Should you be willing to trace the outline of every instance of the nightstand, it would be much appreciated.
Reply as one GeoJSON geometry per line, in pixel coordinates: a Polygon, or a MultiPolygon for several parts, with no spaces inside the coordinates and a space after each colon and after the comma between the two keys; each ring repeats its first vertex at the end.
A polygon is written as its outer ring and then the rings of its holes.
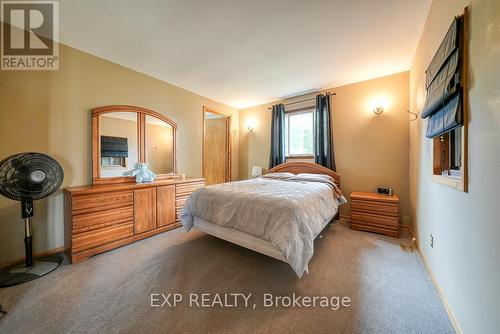
{"type": "Polygon", "coordinates": [[[392,196],[380,195],[375,193],[357,192],[353,192],[350,196],[350,205],[351,229],[368,231],[383,234],[392,237],[399,238],[399,197],[394,195],[392,196]]]}

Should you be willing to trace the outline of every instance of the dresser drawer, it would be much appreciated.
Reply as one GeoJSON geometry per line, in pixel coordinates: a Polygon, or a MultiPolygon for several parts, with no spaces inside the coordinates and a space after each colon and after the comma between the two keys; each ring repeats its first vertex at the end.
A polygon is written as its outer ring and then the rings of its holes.
{"type": "Polygon", "coordinates": [[[88,195],[76,196],[72,198],[72,206],[73,214],[80,214],[100,211],[104,211],[110,209],[133,205],[133,191],[124,191],[122,192],[113,192],[102,194],[96,194],[88,195]]]}
{"type": "Polygon", "coordinates": [[[176,208],[175,206],[176,212],[176,221],[180,221],[180,214],[182,210],[182,208],[186,201],[189,196],[190,195],[184,195],[186,196],[181,196],[176,198],[176,208]]]}
{"type": "Polygon", "coordinates": [[[365,224],[377,225],[398,228],[399,226],[399,220],[397,216],[388,216],[358,212],[351,209],[351,222],[365,224]]]}
{"type": "Polygon", "coordinates": [[[177,196],[176,199],[175,204],[176,202],[176,208],[182,208],[184,204],[189,196],[190,195],[187,195],[183,196],[177,196]]]}
{"type": "Polygon", "coordinates": [[[72,221],[73,233],[78,233],[90,230],[104,227],[114,225],[133,220],[133,212],[134,214],[133,206],[128,206],[128,207],[109,209],[104,211],[100,211],[76,215],[74,216],[72,221]]]}
{"type": "Polygon", "coordinates": [[[355,199],[351,199],[351,211],[363,212],[374,213],[379,213],[385,215],[389,215],[399,217],[399,205],[397,204],[377,202],[360,200],[355,199]]]}
{"type": "Polygon", "coordinates": [[[176,212],[176,222],[180,221],[180,215],[182,208],[186,201],[189,196],[197,189],[205,186],[205,182],[193,182],[193,183],[177,185],[176,186],[175,210],[176,212]]]}
{"type": "Polygon", "coordinates": [[[132,221],[126,223],[107,227],[91,231],[78,234],[74,234],[72,237],[72,252],[74,253],[78,252],[102,245],[125,238],[133,235],[134,230],[133,226],[132,221]]]}
{"type": "Polygon", "coordinates": [[[177,209],[176,207],[176,221],[180,221],[181,217],[181,213],[182,209],[180,208],[177,209]]]}
{"type": "Polygon", "coordinates": [[[204,186],[204,182],[195,182],[191,183],[176,185],[176,196],[190,195],[188,194],[190,194],[197,189],[204,186]]]}

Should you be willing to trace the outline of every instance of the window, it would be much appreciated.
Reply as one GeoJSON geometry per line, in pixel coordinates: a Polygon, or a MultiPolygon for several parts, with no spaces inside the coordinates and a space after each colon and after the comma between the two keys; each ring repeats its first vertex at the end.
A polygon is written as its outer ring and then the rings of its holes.
{"type": "Polygon", "coordinates": [[[432,181],[466,192],[468,191],[468,107],[469,103],[468,90],[468,24],[468,9],[466,8],[464,14],[455,18],[437,52],[426,71],[426,85],[427,97],[422,113],[422,118],[428,118],[426,137],[433,139],[433,145],[432,181]]]}
{"type": "Polygon", "coordinates": [[[285,153],[286,157],[309,157],[314,155],[314,109],[304,111],[285,113],[285,153]]]}
{"type": "Polygon", "coordinates": [[[462,127],[459,127],[434,139],[434,150],[435,154],[434,161],[434,175],[438,175],[454,177],[461,177],[462,173],[462,127]]]}
{"type": "Polygon", "coordinates": [[[120,168],[124,168],[127,167],[126,161],[126,157],[101,157],[101,166],[106,169],[120,168]]]}

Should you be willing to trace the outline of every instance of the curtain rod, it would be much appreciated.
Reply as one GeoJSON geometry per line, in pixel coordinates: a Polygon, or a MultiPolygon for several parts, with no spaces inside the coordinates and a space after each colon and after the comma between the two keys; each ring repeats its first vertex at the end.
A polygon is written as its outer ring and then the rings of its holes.
{"type": "MultiPolygon", "coordinates": [[[[316,98],[316,96],[311,98],[301,100],[288,103],[284,104],[284,106],[286,106],[299,103],[315,100],[316,98]]],[[[327,95],[336,95],[336,93],[331,93],[327,92],[327,95]]],[[[268,107],[268,110],[272,110],[272,107],[268,107]]]]}

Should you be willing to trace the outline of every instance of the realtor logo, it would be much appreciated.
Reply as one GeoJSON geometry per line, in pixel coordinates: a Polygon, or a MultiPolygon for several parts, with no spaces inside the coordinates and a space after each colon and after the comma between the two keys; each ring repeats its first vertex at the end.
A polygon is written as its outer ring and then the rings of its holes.
{"type": "Polygon", "coordinates": [[[58,13],[58,1],[1,1],[1,19],[2,23],[1,32],[1,70],[57,70],[59,65],[59,54],[58,42],[59,38],[58,13]]]}

